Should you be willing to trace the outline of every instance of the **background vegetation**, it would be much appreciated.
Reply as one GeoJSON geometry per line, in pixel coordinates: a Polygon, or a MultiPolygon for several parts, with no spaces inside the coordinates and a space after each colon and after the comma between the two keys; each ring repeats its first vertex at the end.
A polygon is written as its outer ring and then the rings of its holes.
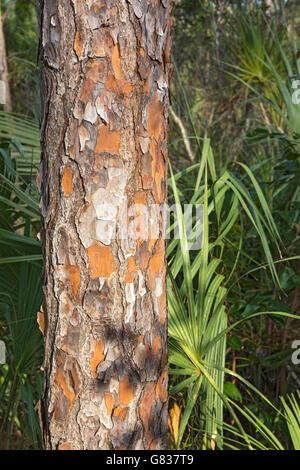
{"type": "MultiPolygon", "coordinates": [[[[299,27],[300,6],[298,1],[179,0],[174,2],[173,43],[173,73],[171,93],[169,152],[170,158],[169,200],[178,203],[177,217],[173,221],[182,234],[181,240],[170,240],[168,247],[168,273],[170,392],[170,448],[201,449],[300,449],[299,366],[291,361],[293,340],[300,340],[299,313],[300,268],[299,263],[299,213],[300,104],[293,103],[294,82],[300,80],[299,27]],[[204,205],[203,246],[201,250],[189,250],[180,206],[187,202],[204,205]]],[[[41,391],[42,340],[36,320],[41,303],[41,248],[38,238],[40,214],[35,179],[39,162],[37,41],[34,2],[16,0],[4,23],[13,114],[0,112],[0,333],[7,346],[7,364],[0,366],[0,448],[41,448],[41,437],[38,422],[38,402],[41,391]]],[[[1,0],[2,13],[10,2],[1,0]]]]}

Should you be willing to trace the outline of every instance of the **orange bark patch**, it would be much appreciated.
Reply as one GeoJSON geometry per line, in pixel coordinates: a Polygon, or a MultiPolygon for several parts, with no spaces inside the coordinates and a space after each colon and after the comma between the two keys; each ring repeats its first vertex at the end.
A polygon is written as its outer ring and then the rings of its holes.
{"type": "Polygon", "coordinates": [[[127,259],[127,271],[125,281],[127,283],[132,283],[134,280],[134,274],[135,274],[137,269],[134,256],[131,257],[127,259]]]}
{"type": "Polygon", "coordinates": [[[124,408],[118,407],[114,409],[113,416],[116,417],[122,421],[125,419],[127,412],[128,408],[124,408]]]}
{"type": "Polygon", "coordinates": [[[72,193],[72,170],[66,167],[63,169],[62,176],[62,187],[64,194],[65,197],[71,195],[72,193]]]}
{"type": "Polygon", "coordinates": [[[103,353],[103,340],[102,337],[98,344],[97,342],[93,357],[90,360],[90,367],[94,378],[97,378],[98,374],[96,369],[99,364],[104,358],[105,357],[103,353]]]}
{"type": "Polygon", "coordinates": [[[66,266],[64,267],[68,274],[69,279],[71,284],[72,290],[75,296],[77,295],[78,290],[80,283],[80,271],[79,267],[74,265],[69,265],[71,266],[66,266]]]}
{"type": "Polygon", "coordinates": [[[118,95],[124,94],[126,96],[131,93],[132,89],[132,85],[124,79],[124,77],[121,65],[119,50],[118,44],[115,44],[113,48],[112,55],[112,66],[114,75],[109,74],[105,83],[106,89],[110,89],[114,91],[118,95]]]}
{"type": "Polygon", "coordinates": [[[122,382],[121,380],[120,382],[119,391],[119,404],[122,406],[128,406],[131,402],[134,396],[133,393],[133,388],[131,382],[130,384],[129,376],[125,376],[125,377],[122,382]]]}
{"type": "Polygon", "coordinates": [[[75,51],[78,57],[80,57],[83,49],[83,41],[80,33],[78,29],[76,32],[74,45],[75,51]]]}
{"type": "Polygon", "coordinates": [[[132,91],[132,85],[128,82],[124,80],[116,80],[116,79],[112,73],[108,73],[107,79],[105,83],[105,86],[107,90],[112,90],[115,94],[119,96],[122,94],[126,96],[130,94],[132,91]]]}
{"type": "Polygon", "coordinates": [[[45,328],[45,316],[43,312],[39,311],[37,315],[37,320],[39,327],[40,331],[44,334],[45,328]]]}
{"type": "Polygon", "coordinates": [[[106,392],[105,391],[104,396],[105,402],[107,410],[108,415],[110,416],[112,413],[114,406],[115,402],[114,395],[112,393],[106,392]]]}
{"type": "Polygon", "coordinates": [[[160,355],[161,349],[161,341],[159,337],[160,336],[155,336],[154,340],[151,347],[153,354],[154,357],[158,357],[160,355]]]}
{"type": "MultiPolygon", "coordinates": [[[[157,144],[156,142],[152,140],[150,144],[150,154],[152,158],[152,161],[155,162],[156,161],[157,153],[157,144]]],[[[152,165],[152,174],[154,171],[154,163],[152,165]]]]}
{"type": "Polygon", "coordinates": [[[122,92],[125,96],[129,95],[132,91],[132,85],[128,82],[123,82],[122,85],[122,89],[121,87],[122,92]]]}
{"type": "Polygon", "coordinates": [[[166,401],[168,397],[167,384],[167,370],[164,370],[162,374],[157,383],[156,388],[156,398],[157,400],[159,396],[161,400],[163,402],[165,402],[166,401]]]}
{"type": "Polygon", "coordinates": [[[103,125],[98,128],[100,129],[99,130],[95,150],[96,153],[106,152],[117,155],[119,152],[121,134],[117,132],[109,132],[109,130],[107,126],[103,125]]]}
{"type": "Polygon", "coordinates": [[[115,44],[114,47],[112,55],[112,65],[115,77],[118,80],[122,80],[123,78],[123,72],[121,66],[119,50],[118,44],[115,44]]]}
{"type": "Polygon", "coordinates": [[[127,263],[127,268],[129,272],[135,272],[136,270],[136,268],[135,259],[133,255],[132,257],[128,258],[127,263]]]}
{"type": "Polygon", "coordinates": [[[87,252],[89,259],[91,274],[91,276],[93,279],[101,277],[109,277],[112,273],[114,269],[114,259],[113,255],[109,246],[106,246],[99,242],[96,242],[88,248],[87,247],[87,252]]]}
{"type": "Polygon", "coordinates": [[[56,382],[61,388],[68,401],[68,407],[69,409],[72,405],[75,399],[75,394],[70,389],[67,384],[65,379],[63,370],[60,368],[58,368],[55,378],[56,378],[56,382]]]}
{"type": "Polygon", "coordinates": [[[163,132],[164,127],[163,104],[159,99],[157,94],[150,104],[148,108],[148,136],[153,137],[158,141],[159,141],[163,132]]]}
{"type": "Polygon", "coordinates": [[[161,238],[157,242],[155,252],[153,256],[151,258],[149,264],[148,276],[149,282],[151,289],[155,289],[155,279],[160,276],[160,275],[163,271],[164,267],[164,254],[165,256],[164,242],[161,238]]]}
{"type": "Polygon", "coordinates": [[[118,94],[118,89],[117,82],[113,74],[111,73],[109,73],[107,77],[107,79],[105,83],[105,87],[107,90],[111,90],[118,94]]]}
{"type": "MultiPolygon", "coordinates": [[[[134,198],[135,204],[140,205],[146,205],[147,203],[147,195],[146,193],[142,191],[139,191],[135,193],[134,198]]],[[[137,210],[137,215],[140,215],[140,212],[139,214],[137,210]]]]}
{"type": "Polygon", "coordinates": [[[72,445],[70,443],[66,442],[64,443],[63,443],[58,446],[58,450],[72,450],[72,445]]]}
{"type": "Polygon", "coordinates": [[[164,202],[165,196],[166,167],[166,165],[158,144],[153,139],[150,144],[151,166],[150,165],[150,157],[148,157],[148,162],[144,158],[143,167],[144,172],[145,170],[145,175],[143,175],[143,187],[153,184],[153,177],[155,182],[154,186],[155,192],[155,198],[157,203],[161,203],[164,202]]]}

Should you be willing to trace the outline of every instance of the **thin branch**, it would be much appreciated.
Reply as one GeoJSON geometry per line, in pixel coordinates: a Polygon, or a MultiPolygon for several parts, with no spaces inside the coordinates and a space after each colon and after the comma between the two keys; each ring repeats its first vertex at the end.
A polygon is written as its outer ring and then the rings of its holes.
{"type": "Polygon", "coordinates": [[[192,162],[196,161],[195,160],[195,155],[193,151],[192,150],[189,139],[187,135],[187,133],[183,123],[179,116],[177,115],[172,107],[173,106],[169,106],[169,109],[172,116],[174,120],[178,126],[182,135],[183,140],[186,150],[191,161],[192,162]]]}
{"type": "Polygon", "coordinates": [[[14,6],[16,0],[10,0],[10,1],[6,10],[3,14],[2,17],[2,21],[4,25],[4,23],[8,14],[14,6]]]}

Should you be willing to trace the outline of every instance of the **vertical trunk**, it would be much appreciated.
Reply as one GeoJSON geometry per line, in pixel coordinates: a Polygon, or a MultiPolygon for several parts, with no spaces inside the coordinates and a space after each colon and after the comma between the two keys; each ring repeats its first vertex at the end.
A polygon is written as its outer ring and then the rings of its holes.
{"type": "Polygon", "coordinates": [[[11,111],[12,109],[11,105],[10,86],[9,88],[8,73],[7,60],[5,40],[3,28],[3,24],[2,15],[0,9],[0,88],[1,86],[0,95],[1,99],[0,104],[3,104],[4,111],[11,111]]]}
{"type": "Polygon", "coordinates": [[[39,317],[45,328],[44,392],[41,402],[41,417],[46,449],[162,449],[167,447],[167,348],[165,270],[165,249],[162,212],[149,209],[165,202],[167,186],[167,127],[169,44],[169,0],[39,0],[37,6],[40,25],[42,118],[41,126],[42,158],[40,175],[44,257],[44,318],[39,317]],[[144,236],[150,227],[156,236],[144,236]]]}

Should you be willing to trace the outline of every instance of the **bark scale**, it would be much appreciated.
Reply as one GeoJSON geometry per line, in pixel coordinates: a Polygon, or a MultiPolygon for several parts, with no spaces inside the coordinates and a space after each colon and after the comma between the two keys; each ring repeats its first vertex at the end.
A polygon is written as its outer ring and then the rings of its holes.
{"type": "Polygon", "coordinates": [[[37,0],[40,35],[41,87],[42,108],[41,131],[42,158],[39,178],[43,223],[42,236],[44,255],[44,297],[43,314],[39,314],[39,322],[45,338],[44,389],[40,409],[44,441],[46,449],[167,449],[167,335],[165,247],[162,212],[151,209],[167,200],[167,135],[170,8],[168,0],[37,0]],[[157,236],[145,237],[145,227],[157,236]]]}

